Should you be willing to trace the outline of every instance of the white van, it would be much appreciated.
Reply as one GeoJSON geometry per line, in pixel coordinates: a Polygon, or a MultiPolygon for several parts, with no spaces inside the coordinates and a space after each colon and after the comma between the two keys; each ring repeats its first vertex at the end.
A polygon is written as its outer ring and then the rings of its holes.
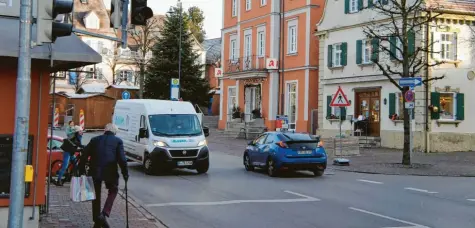
{"type": "Polygon", "coordinates": [[[207,146],[206,136],[203,132],[200,119],[194,107],[190,102],[161,100],[133,99],[128,100],[118,100],[115,106],[113,117],[113,122],[119,129],[117,136],[123,140],[125,153],[128,159],[141,163],[144,167],[147,174],[152,174],[158,171],[164,171],[176,168],[181,168],[196,169],[198,173],[206,173],[209,168],[209,150],[207,146]]]}

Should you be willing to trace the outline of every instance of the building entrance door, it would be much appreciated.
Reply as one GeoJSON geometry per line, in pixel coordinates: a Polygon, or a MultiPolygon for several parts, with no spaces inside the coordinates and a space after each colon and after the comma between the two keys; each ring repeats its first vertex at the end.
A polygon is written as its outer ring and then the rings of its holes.
{"type": "Polygon", "coordinates": [[[377,137],[381,136],[380,135],[380,89],[376,90],[370,90],[360,91],[356,92],[355,117],[361,119],[360,116],[364,117],[363,124],[356,125],[362,128],[362,131],[366,133],[365,135],[377,137]]]}

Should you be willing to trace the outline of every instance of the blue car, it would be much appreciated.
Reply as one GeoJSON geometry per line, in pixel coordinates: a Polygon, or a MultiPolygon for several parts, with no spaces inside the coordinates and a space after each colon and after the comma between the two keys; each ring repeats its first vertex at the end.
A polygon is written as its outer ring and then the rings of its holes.
{"type": "Polygon", "coordinates": [[[272,177],[277,176],[281,171],[298,170],[307,170],[313,172],[315,176],[323,176],[327,163],[327,155],[323,147],[323,143],[318,139],[313,138],[309,134],[285,132],[266,132],[249,143],[243,155],[243,161],[246,171],[252,171],[257,167],[266,169],[268,175],[272,177]]]}

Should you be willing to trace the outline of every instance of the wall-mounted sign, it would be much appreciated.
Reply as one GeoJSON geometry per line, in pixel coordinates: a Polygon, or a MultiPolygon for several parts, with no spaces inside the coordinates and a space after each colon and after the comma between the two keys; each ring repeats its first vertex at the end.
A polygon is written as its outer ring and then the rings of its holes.
{"type": "Polygon", "coordinates": [[[270,58],[266,59],[266,69],[268,69],[273,70],[278,69],[278,60],[274,58],[270,58]]]}

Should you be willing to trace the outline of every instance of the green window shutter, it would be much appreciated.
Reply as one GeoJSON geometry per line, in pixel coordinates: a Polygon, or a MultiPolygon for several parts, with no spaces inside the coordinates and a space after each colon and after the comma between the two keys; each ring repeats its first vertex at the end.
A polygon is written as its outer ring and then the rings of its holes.
{"type": "Polygon", "coordinates": [[[327,104],[326,117],[328,118],[330,117],[332,113],[332,109],[331,109],[332,107],[330,106],[332,98],[331,94],[330,96],[329,94],[327,97],[327,104]]]}
{"type": "Polygon", "coordinates": [[[346,107],[341,107],[340,110],[341,120],[346,120],[346,107]]]}
{"type": "Polygon", "coordinates": [[[363,0],[358,0],[358,7],[359,11],[363,10],[363,0]]]}
{"type": "Polygon", "coordinates": [[[395,51],[397,51],[396,46],[396,41],[397,37],[393,36],[392,35],[389,39],[390,43],[390,58],[391,60],[395,60],[397,58],[395,57],[397,52],[395,51]]]}
{"type": "Polygon", "coordinates": [[[346,66],[347,64],[347,43],[345,42],[343,43],[341,43],[341,51],[342,49],[341,56],[341,64],[342,66],[346,66]]]}
{"type": "Polygon", "coordinates": [[[396,94],[394,93],[390,93],[389,96],[389,115],[391,116],[396,113],[396,94]]]}
{"type": "Polygon", "coordinates": [[[333,59],[332,60],[333,56],[332,54],[333,48],[333,46],[332,45],[328,45],[327,49],[328,48],[327,64],[330,69],[332,67],[333,59]]]}
{"type": "Polygon", "coordinates": [[[408,49],[409,55],[411,55],[415,53],[415,35],[414,31],[408,31],[407,35],[408,37],[408,49]]]}
{"type": "Polygon", "coordinates": [[[457,93],[456,96],[456,119],[459,120],[464,120],[464,94],[462,93],[457,93]]]}
{"type": "Polygon", "coordinates": [[[350,0],[345,0],[345,14],[349,14],[350,8],[350,0]]]}
{"type": "Polygon", "coordinates": [[[439,119],[440,117],[440,93],[436,92],[432,92],[431,95],[431,104],[433,107],[437,107],[439,112],[431,112],[431,119],[439,119]]]}
{"type": "Polygon", "coordinates": [[[362,40],[357,40],[356,43],[356,64],[361,64],[362,62],[362,40]]]}
{"type": "Polygon", "coordinates": [[[368,0],[368,8],[369,8],[373,7],[373,0],[368,0]]]}
{"type": "Polygon", "coordinates": [[[379,60],[379,39],[375,38],[374,37],[371,41],[372,49],[372,53],[371,60],[374,62],[378,62],[379,60]]]}

